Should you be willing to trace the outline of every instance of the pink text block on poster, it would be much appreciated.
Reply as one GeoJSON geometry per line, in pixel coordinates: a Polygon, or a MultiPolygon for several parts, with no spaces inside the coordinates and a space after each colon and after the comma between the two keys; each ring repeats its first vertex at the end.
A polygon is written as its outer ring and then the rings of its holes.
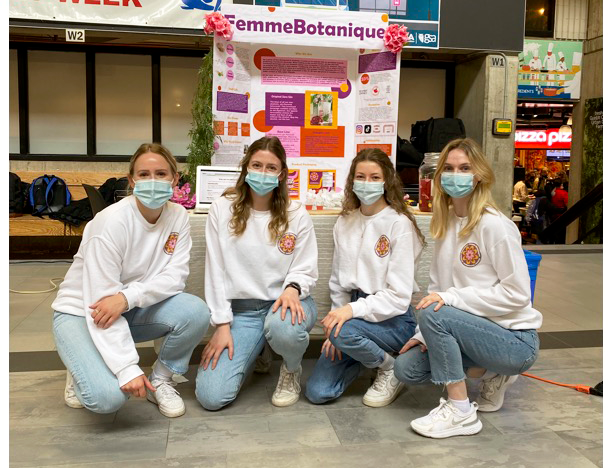
{"type": "Polygon", "coordinates": [[[312,59],[288,57],[276,57],[264,56],[262,59],[262,84],[269,85],[334,86],[339,86],[346,82],[348,65],[347,60],[312,59]]]}
{"type": "Polygon", "coordinates": [[[286,157],[300,157],[300,127],[283,127],[275,126],[272,130],[266,133],[267,137],[276,136],[280,140],[286,152],[286,157]]]}

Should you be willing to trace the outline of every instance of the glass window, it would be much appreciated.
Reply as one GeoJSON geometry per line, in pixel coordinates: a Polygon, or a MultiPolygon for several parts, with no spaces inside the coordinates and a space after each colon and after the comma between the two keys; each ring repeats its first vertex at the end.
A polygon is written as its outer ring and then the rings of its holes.
{"type": "Polygon", "coordinates": [[[186,156],[190,139],[188,134],[191,129],[192,121],[191,111],[193,98],[197,87],[198,71],[202,61],[201,57],[177,57],[161,56],[161,118],[162,142],[176,156],[186,156]]]}
{"type": "Polygon", "coordinates": [[[41,154],[86,154],[86,74],[85,53],[73,52],[28,51],[29,106],[30,152],[41,154]]]}
{"type": "Polygon", "coordinates": [[[525,36],[550,37],[554,37],[555,0],[527,0],[526,3],[525,26],[525,36]]]}
{"type": "Polygon", "coordinates": [[[20,149],[19,138],[19,110],[18,87],[18,76],[17,51],[12,48],[9,52],[9,153],[19,153],[20,149]]]}
{"type": "Polygon", "coordinates": [[[110,54],[101,53],[96,55],[96,125],[97,153],[101,155],[131,155],[141,144],[152,140],[152,98],[151,57],[147,55],[110,54]]]}

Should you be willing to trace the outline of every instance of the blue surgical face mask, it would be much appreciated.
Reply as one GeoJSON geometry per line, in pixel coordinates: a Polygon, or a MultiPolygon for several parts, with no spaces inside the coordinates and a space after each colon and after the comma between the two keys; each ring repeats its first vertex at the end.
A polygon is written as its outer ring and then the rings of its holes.
{"type": "Polygon", "coordinates": [[[255,193],[261,196],[263,196],[269,193],[273,190],[279,185],[278,174],[274,175],[261,172],[253,172],[249,171],[245,179],[245,180],[255,193]]]}
{"type": "Polygon", "coordinates": [[[441,185],[444,191],[452,198],[462,198],[470,194],[474,189],[474,174],[470,173],[451,173],[443,172],[441,176],[441,185]]]}
{"type": "Polygon", "coordinates": [[[384,193],[384,182],[369,182],[361,180],[354,180],[353,185],[353,191],[360,201],[365,205],[371,205],[378,201],[384,193]]]}
{"type": "Polygon", "coordinates": [[[161,207],[172,197],[173,191],[172,182],[167,180],[153,179],[141,179],[135,181],[134,194],[143,205],[151,209],[157,209],[161,207]]]}

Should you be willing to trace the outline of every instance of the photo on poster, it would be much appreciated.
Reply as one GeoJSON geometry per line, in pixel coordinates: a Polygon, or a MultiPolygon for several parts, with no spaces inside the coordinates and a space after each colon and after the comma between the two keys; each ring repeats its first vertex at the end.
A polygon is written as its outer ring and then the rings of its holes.
{"type": "Polygon", "coordinates": [[[315,192],[323,191],[334,192],[336,188],[336,170],[332,169],[327,169],[323,170],[308,170],[308,190],[315,190],[315,192]]]}
{"type": "Polygon", "coordinates": [[[318,128],[323,127],[333,129],[338,127],[338,92],[314,91],[305,91],[305,117],[304,126],[307,128],[318,128]]]}

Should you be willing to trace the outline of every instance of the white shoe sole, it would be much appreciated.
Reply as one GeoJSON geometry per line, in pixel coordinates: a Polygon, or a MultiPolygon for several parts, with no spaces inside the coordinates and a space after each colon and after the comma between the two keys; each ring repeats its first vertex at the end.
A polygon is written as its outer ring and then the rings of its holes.
{"type": "Polygon", "coordinates": [[[158,408],[161,414],[169,418],[174,418],[179,417],[185,414],[186,410],[185,405],[180,409],[172,411],[168,411],[160,406],[153,395],[147,390],[147,400],[152,403],[158,406],[158,408]]]}
{"type": "Polygon", "coordinates": [[[482,430],[482,423],[479,419],[475,423],[468,426],[459,426],[454,428],[448,429],[444,431],[432,433],[425,430],[416,425],[411,422],[411,426],[414,431],[423,436],[438,439],[464,435],[462,436],[474,435],[478,433],[482,430]]]}
{"type": "Polygon", "coordinates": [[[66,399],[64,399],[66,405],[71,408],[76,409],[81,409],[85,407],[77,400],[75,403],[66,399]]]}
{"type": "Polygon", "coordinates": [[[273,396],[271,401],[274,406],[279,407],[287,407],[293,405],[299,401],[299,395],[296,395],[294,398],[281,400],[277,399],[273,396]]]}
{"type": "Polygon", "coordinates": [[[376,408],[379,407],[383,407],[387,406],[393,402],[399,395],[405,384],[401,383],[396,387],[396,390],[391,397],[383,400],[373,399],[369,399],[365,394],[362,400],[363,404],[367,406],[376,408]]]}

